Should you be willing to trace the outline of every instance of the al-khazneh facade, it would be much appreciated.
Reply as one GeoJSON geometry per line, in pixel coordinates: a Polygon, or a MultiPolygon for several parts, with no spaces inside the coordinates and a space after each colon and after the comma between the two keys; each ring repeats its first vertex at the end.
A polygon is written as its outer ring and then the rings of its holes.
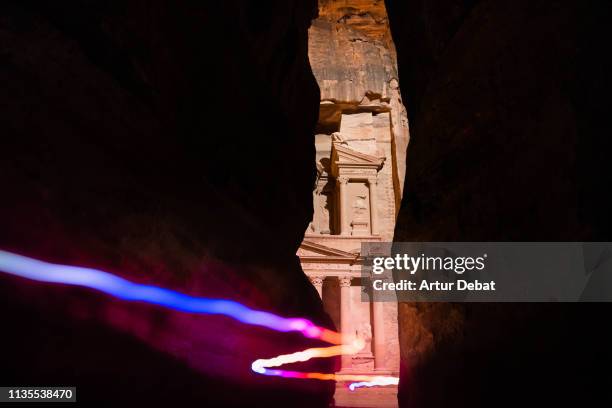
{"type": "MultiPolygon", "coordinates": [[[[366,302],[362,300],[360,251],[362,242],[392,241],[396,217],[401,199],[405,168],[405,154],[409,136],[405,109],[400,97],[394,49],[389,36],[385,38],[383,29],[365,31],[346,23],[335,20],[336,16],[323,13],[310,29],[310,60],[321,89],[321,99],[319,125],[315,138],[316,150],[317,180],[313,192],[314,214],[298,253],[304,270],[321,296],[326,309],[342,332],[360,337],[366,341],[366,348],[356,355],[343,357],[341,372],[364,373],[399,373],[399,349],[397,325],[397,304],[392,302],[366,302]]],[[[334,2],[326,1],[326,7],[332,7],[334,2]]]]}

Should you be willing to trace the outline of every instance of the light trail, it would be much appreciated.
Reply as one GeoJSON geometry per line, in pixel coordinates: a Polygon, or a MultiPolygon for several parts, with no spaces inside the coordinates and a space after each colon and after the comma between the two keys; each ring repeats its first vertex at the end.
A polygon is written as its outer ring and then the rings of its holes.
{"type": "Polygon", "coordinates": [[[184,312],[227,316],[246,324],[265,327],[272,330],[282,332],[298,332],[307,338],[321,340],[333,345],[328,347],[313,348],[268,359],[258,359],[252,363],[252,370],[258,374],[288,378],[311,379],[354,382],[349,385],[350,390],[361,387],[381,386],[398,384],[400,378],[387,376],[347,375],[290,371],[271,368],[312,359],[355,354],[365,346],[362,339],[343,339],[340,333],[318,326],[305,318],[285,318],[272,313],[256,310],[231,300],[196,297],[160,287],[135,283],[107,272],[95,269],[50,263],[0,250],[0,271],[12,275],[40,282],[57,283],[94,289],[124,300],[145,302],[184,312]]]}

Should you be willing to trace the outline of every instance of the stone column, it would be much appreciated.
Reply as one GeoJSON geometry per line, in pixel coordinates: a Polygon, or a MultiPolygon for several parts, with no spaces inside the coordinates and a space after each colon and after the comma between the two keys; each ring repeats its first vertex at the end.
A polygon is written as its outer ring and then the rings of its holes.
{"type": "Polygon", "coordinates": [[[373,348],[375,361],[374,362],[375,370],[386,370],[386,352],[385,339],[384,316],[384,302],[380,301],[373,301],[373,319],[374,331],[373,329],[374,341],[373,348]]]}
{"type": "Polygon", "coordinates": [[[377,205],[378,201],[377,192],[377,184],[378,182],[377,177],[369,177],[368,180],[369,191],[370,203],[370,226],[372,235],[379,235],[378,224],[378,218],[377,205]]]}
{"type": "Polygon", "coordinates": [[[350,231],[349,230],[348,207],[348,184],[349,178],[346,176],[339,176],[337,179],[339,190],[339,207],[340,231],[341,235],[349,235],[350,231]]]}
{"type": "Polygon", "coordinates": [[[322,290],[323,282],[324,278],[320,276],[310,276],[309,278],[311,283],[316,289],[321,299],[322,299],[322,290]]]}
{"type": "MultiPolygon", "coordinates": [[[[348,339],[352,337],[353,333],[352,330],[352,326],[350,298],[351,277],[347,275],[339,277],[340,291],[340,298],[341,306],[340,304],[341,331],[344,339],[348,339]]],[[[352,368],[352,355],[342,355],[341,360],[341,370],[343,371],[352,368]]]]}

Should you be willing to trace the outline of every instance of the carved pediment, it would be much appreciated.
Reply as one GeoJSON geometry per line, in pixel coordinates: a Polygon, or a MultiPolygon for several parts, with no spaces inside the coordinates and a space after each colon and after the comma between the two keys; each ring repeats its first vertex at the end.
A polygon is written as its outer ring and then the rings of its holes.
{"type": "Polygon", "coordinates": [[[378,157],[361,152],[357,151],[339,143],[333,143],[332,155],[333,161],[338,161],[342,163],[357,163],[367,165],[382,166],[385,158],[378,157]]]}
{"type": "Polygon", "coordinates": [[[352,253],[333,248],[327,246],[304,240],[298,249],[297,254],[303,262],[343,262],[352,264],[359,259],[359,253],[352,253]]]}
{"type": "Polygon", "coordinates": [[[384,158],[378,157],[354,150],[340,143],[334,142],[332,149],[332,172],[337,176],[339,173],[338,169],[342,167],[348,167],[380,170],[382,167],[385,160],[384,158]]]}

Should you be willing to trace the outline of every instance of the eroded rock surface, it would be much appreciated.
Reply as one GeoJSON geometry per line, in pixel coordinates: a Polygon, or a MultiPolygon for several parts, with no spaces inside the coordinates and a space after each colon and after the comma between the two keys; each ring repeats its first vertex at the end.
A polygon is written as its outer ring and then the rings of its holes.
{"type": "MultiPolygon", "coordinates": [[[[612,181],[607,158],[610,152],[609,123],[605,110],[610,69],[601,56],[607,37],[610,8],[606,2],[554,1],[520,1],[390,0],[386,1],[398,55],[401,86],[411,122],[411,143],[408,151],[405,192],[395,233],[395,241],[609,241],[612,228],[608,187],[612,181]]],[[[612,337],[606,321],[611,309],[606,305],[547,305],[401,304],[399,313],[402,360],[401,404],[408,407],[489,406],[514,406],[542,402],[548,405],[608,404],[611,379],[605,372],[612,356],[608,345],[612,337]]]]}
{"type": "MultiPolygon", "coordinates": [[[[144,283],[162,285],[191,294],[235,299],[252,306],[290,316],[303,316],[325,325],[331,324],[316,293],[304,275],[295,254],[312,214],[311,188],[315,177],[313,134],[318,115],[319,91],[307,60],[307,30],[318,9],[315,1],[235,1],[183,3],[172,1],[4,1],[0,6],[0,186],[0,248],[53,261],[98,267],[144,283]]],[[[201,400],[213,405],[289,405],[326,406],[334,387],[321,382],[299,382],[259,377],[250,372],[250,361],[305,346],[298,336],[278,335],[219,318],[186,315],[118,301],[86,290],[33,284],[1,275],[2,320],[11,327],[3,331],[3,345],[22,352],[1,357],[4,383],[37,384],[82,384],[78,400],[201,400]]],[[[332,370],[333,361],[318,362],[317,370],[332,370]]]]}

